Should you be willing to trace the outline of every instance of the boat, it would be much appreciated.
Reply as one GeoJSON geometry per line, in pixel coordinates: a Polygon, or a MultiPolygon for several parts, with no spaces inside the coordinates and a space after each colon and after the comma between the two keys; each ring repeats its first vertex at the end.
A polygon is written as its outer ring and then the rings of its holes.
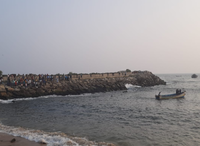
{"type": "Polygon", "coordinates": [[[155,98],[158,100],[173,99],[184,98],[184,97],[186,93],[186,91],[182,91],[184,92],[177,92],[174,94],[160,95],[161,92],[160,91],[158,95],[155,95],[155,98]]]}

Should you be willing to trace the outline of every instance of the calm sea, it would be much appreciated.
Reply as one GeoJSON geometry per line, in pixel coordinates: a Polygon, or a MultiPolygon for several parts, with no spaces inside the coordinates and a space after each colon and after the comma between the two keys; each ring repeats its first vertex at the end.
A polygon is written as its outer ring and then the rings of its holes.
{"type": "MultiPolygon", "coordinates": [[[[168,85],[163,85],[151,87],[130,87],[127,92],[122,91],[102,93],[89,94],[74,96],[52,96],[42,97],[37,99],[19,100],[13,103],[9,101],[5,102],[0,101],[0,123],[1,121],[0,131],[12,132],[5,130],[8,129],[2,126],[15,127],[21,127],[31,129],[36,129],[48,132],[62,132],[72,136],[83,137],[91,141],[103,142],[108,142],[113,143],[119,146],[153,146],[157,145],[168,146],[195,146],[200,145],[200,78],[192,79],[190,74],[168,74],[166,75],[157,75],[162,79],[166,81],[168,85]],[[180,88],[186,91],[186,96],[182,99],[174,99],[161,101],[155,100],[155,96],[160,90],[162,94],[175,93],[176,88],[180,88]]],[[[21,132],[19,128],[17,132],[21,132]]]]}

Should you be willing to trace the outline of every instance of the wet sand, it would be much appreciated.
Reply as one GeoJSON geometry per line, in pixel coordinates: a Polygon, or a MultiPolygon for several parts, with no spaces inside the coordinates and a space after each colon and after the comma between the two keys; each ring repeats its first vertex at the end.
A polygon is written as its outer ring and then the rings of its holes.
{"type": "Polygon", "coordinates": [[[0,146],[46,146],[46,144],[42,144],[27,140],[23,138],[19,137],[17,137],[10,135],[2,133],[0,133],[0,146]],[[14,142],[11,142],[12,139],[14,142]],[[15,140],[15,141],[13,140],[14,138],[15,140]]]}

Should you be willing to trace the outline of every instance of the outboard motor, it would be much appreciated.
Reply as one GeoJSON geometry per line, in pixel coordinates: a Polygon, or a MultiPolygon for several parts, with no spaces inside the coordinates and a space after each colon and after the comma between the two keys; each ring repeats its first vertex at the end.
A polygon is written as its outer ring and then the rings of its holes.
{"type": "Polygon", "coordinates": [[[155,95],[156,99],[159,100],[160,98],[160,93],[161,93],[160,91],[158,95],[155,95]]]}
{"type": "Polygon", "coordinates": [[[160,98],[160,96],[159,95],[155,95],[156,99],[159,100],[160,98]]]}

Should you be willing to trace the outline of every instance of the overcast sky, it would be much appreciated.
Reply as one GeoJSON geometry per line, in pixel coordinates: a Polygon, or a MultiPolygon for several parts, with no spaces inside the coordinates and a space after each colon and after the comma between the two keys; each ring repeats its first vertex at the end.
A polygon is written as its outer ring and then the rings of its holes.
{"type": "Polygon", "coordinates": [[[105,72],[113,72],[127,69],[136,70],[147,70],[156,73],[200,73],[200,0],[0,0],[0,69],[4,74],[17,73],[23,74],[30,73],[54,73],[63,73],[74,72],[78,73],[105,72]]]}

